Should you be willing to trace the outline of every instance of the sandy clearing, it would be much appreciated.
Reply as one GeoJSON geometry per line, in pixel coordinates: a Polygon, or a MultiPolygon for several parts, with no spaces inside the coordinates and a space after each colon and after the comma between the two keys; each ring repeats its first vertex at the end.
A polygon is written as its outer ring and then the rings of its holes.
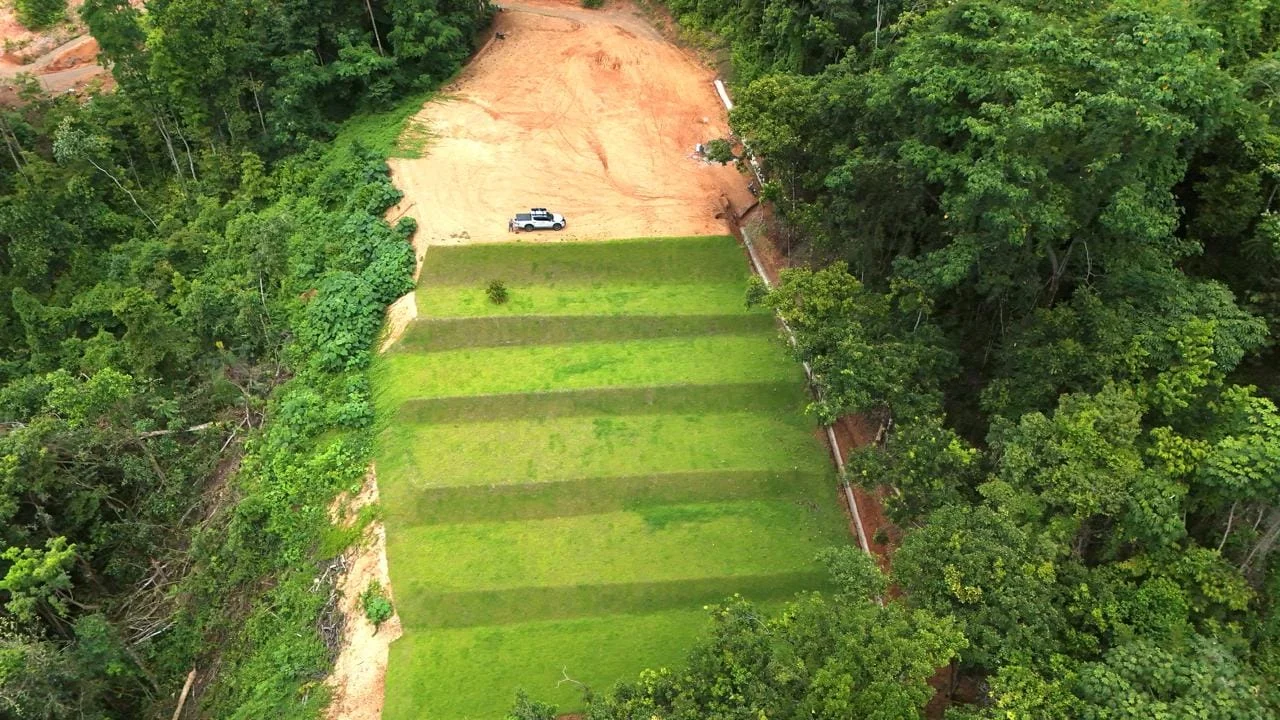
{"type": "MultiPolygon", "coordinates": [[[[403,634],[399,616],[395,615],[376,630],[364,615],[359,596],[368,587],[370,580],[377,580],[394,603],[385,550],[385,527],[381,521],[373,521],[367,528],[361,542],[350,551],[348,569],[339,582],[339,607],[346,620],[342,647],[326,683],[333,690],[333,698],[326,711],[327,720],[380,720],[384,701],[384,684],[390,644],[403,634]]],[[[351,525],[362,507],[377,504],[379,495],[376,479],[376,468],[371,465],[364,485],[354,499],[340,498],[331,509],[337,523],[351,525]]]]}
{"type": "Polygon", "coordinates": [[[383,335],[379,347],[379,352],[384,353],[397,342],[409,325],[417,316],[416,293],[412,291],[391,304],[387,309],[383,335]]]}
{"type": "Polygon", "coordinates": [[[630,3],[617,0],[604,10],[585,10],[570,2],[530,0],[506,5],[494,25],[507,39],[491,41],[438,100],[428,103],[416,118],[433,134],[424,158],[390,160],[394,180],[406,196],[391,215],[405,210],[419,222],[415,243],[419,258],[428,246],[512,240],[505,223],[514,212],[541,205],[566,215],[569,227],[561,232],[518,233],[516,239],[531,241],[726,234],[720,196],[728,196],[740,208],[750,203],[745,180],[732,166],[718,166],[690,157],[696,144],[727,134],[727,121],[712,84],[713,76],[692,55],[664,41],[630,3]]]}

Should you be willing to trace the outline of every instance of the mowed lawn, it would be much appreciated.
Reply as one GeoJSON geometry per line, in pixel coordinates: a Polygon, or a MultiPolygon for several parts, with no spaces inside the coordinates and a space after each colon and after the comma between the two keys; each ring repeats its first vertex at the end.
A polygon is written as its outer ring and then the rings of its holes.
{"type": "Polygon", "coordinates": [[[419,317],[374,369],[375,391],[382,425],[376,453],[392,581],[405,635],[392,645],[384,717],[390,720],[501,718],[520,688],[569,712],[583,706],[576,680],[601,691],[647,667],[676,666],[708,622],[705,606],[737,593],[769,605],[824,583],[813,557],[824,547],[849,542],[826,450],[804,410],[807,399],[802,376],[765,311],[745,307],[746,264],[732,237],[551,244],[513,244],[431,249],[426,256],[417,296],[419,317]],[[510,301],[496,306],[484,294],[492,279],[506,283],[510,301]]]}

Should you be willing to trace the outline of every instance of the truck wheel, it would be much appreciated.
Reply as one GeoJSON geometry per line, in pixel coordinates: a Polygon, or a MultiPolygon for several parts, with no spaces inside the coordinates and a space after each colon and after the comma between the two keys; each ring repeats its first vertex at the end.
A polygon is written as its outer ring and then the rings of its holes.
{"type": "Polygon", "coordinates": [[[553,224],[552,229],[558,231],[563,229],[564,225],[560,223],[557,223],[553,224]]]}
{"type": "Polygon", "coordinates": [[[526,231],[533,231],[535,227],[531,224],[527,224],[522,227],[526,231]]]}

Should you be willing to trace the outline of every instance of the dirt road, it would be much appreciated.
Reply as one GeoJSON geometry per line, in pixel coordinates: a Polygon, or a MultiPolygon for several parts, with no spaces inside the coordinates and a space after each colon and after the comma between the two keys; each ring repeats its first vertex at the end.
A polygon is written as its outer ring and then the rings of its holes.
{"type": "Polygon", "coordinates": [[[512,240],[505,222],[514,213],[532,206],[547,207],[568,217],[568,228],[561,232],[521,233],[519,240],[554,240],[718,234],[727,232],[723,219],[717,218],[722,193],[743,208],[750,201],[743,178],[730,166],[721,167],[692,157],[695,145],[727,134],[727,123],[712,84],[713,76],[690,54],[664,41],[630,3],[617,0],[602,10],[584,10],[575,3],[527,0],[505,5],[493,28],[507,38],[490,42],[439,100],[427,104],[417,118],[433,134],[425,158],[390,161],[395,182],[407,194],[401,206],[420,223],[416,241],[420,255],[427,245],[512,240]]]}
{"type": "Polygon", "coordinates": [[[0,83],[4,90],[16,90],[14,79],[21,73],[33,74],[47,93],[59,93],[83,87],[91,80],[106,73],[106,69],[97,63],[98,44],[92,36],[82,35],[52,49],[26,65],[0,60],[0,83]]]}

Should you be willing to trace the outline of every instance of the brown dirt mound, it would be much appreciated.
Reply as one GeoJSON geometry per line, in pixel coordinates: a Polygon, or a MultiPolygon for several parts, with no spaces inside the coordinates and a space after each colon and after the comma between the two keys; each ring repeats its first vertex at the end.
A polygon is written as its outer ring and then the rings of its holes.
{"type": "Polygon", "coordinates": [[[401,337],[408,326],[417,316],[416,292],[411,292],[397,300],[388,307],[383,338],[380,344],[379,352],[386,352],[401,337]]]}
{"type": "Polygon", "coordinates": [[[417,220],[419,256],[426,245],[512,240],[506,222],[513,213],[538,205],[565,214],[569,226],[562,232],[521,233],[514,238],[528,241],[720,234],[727,233],[718,199],[725,193],[744,207],[750,200],[745,181],[732,166],[711,165],[691,156],[696,144],[728,134],[724,113],[712,84],[713,76],[689,54],[665,42],[628,3],[619,2],[603,10],[583,10],[575,4],[540,1],[506,5],[494,28],[507,38],[491,41],[441,99],[428,104],[417,118],[433,135],[424,159],[391,161],[395,183],[406,193],[402,206],[417,220]]]}
{"type": "Polygon", "coordinates": [[[80,67],[96,63],[99,45],[91,36],[86,42],[65,46],[51,54],[47,63],[43,67],[46,72],[56,72],[80,67]]]}

